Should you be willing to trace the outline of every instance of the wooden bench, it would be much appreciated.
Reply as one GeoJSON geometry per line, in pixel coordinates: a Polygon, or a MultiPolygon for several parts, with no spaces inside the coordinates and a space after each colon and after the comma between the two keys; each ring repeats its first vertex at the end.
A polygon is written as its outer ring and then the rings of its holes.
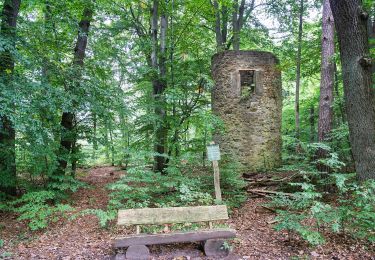
{"type": "Polygon", "coordinates": [[[137,209],[119,210],[118,215],[118,225],[137,225],[137,234],[117,238],[114,242],[114,248],[123,248],[127,247],[126,256],[127,259],[149,259],[149,252],[148,245],[190,242],[204,241],[204,251],[207,256],[222,256],[227,255],[229,251],[225,244],[225,239],[236,237],[236,230],[228,228],[212,228],[212,221],[223,220],[229,219],[226,205],[219,205],[217,206],[178,207],[162,208],[145,208],[137,209]],[[140,225],[153,225],[179,223],[195,223],[198,222],[209,222],[209,229],[195,231],[163,233],[159,234],[140,234],[140,225]]]}

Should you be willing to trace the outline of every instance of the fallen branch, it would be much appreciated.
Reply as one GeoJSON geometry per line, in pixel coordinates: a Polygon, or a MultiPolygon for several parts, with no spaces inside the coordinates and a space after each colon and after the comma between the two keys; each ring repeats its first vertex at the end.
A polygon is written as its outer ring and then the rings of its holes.
{"type": "Polygon", "coordinates": [[[248,182],[249,185],[255,185],[253,184],[269,186],[273,185],[277,185],[283,182],[290,181],[296,176],[297,176],[297,174],[293,174],[293,175],[278,179],[273,179],[272,177],[266,178],[259,178],[244,177],[244,180],[248,182]]]}
{"type": "Polygon", "coordinates": [[[264,197],[272,198],[272,196],[262,193],[250,190],[247,190],[250,192],[256,195],[264,197]]]}
{"type": "Polygon", "coordinates": [[[263,205],[260,205],[261,207],[270,211],[276,213],[276,210],[263,205]]]}
{"type": "Polygon", "coordinates": [[[259,194],[259,193],[262,194],[268,194],[283,195],[292,197],[296,196],[292,193],[288,193],[273,191],[261,189],[249,189],[248,191],[252,193],[259,194]]]}

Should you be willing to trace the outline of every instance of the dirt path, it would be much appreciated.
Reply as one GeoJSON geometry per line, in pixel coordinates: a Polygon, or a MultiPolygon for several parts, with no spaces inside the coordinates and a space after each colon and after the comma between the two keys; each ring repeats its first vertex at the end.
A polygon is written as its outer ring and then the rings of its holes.
{"type": "MultiPolygon", "coordinates": [[[[103,229],[99,227],[97,218],[89,215],[80,217],[73,221],[63,220],[49,226],[47,230],[40,232],[34,232],[26,231],[25,224],[17,221],[15,215],[8,214],[0,217],[0,236],[6,243],[0,250],[0,256],[6,252],[10,252],[13,254],[5,259],[83,259],[113,259],[114,252],[111,247],[111,241],[116,234],[127,231],[118,229],[112,224],[109,229],[103,229]]],[[[295,237],[289,237],[287,233],[273,231],[271,222],[275,214],[259,206],[266,201],[261,198],[252,198],[241,208],[234,211],[228,224],[238,231],[238,237],[234,242],[234,250],[226,260],[252,259],[372,259],[370,253],[367,253],[359,242],[334,235],[325,247],[309,248],[307,244],[295,237]]],[[[104,187],[119,178],[122,172],[113,167],[100,167],[91,169],[85,174],[81,174],[80,179],[90,184],[92,188],[79,190],[72,198],[71,205],[79,211],[90,208],[105,209],[108,201],[108,192],[104,187]]],[[[152,246],[151,251],[155,259],[196,260],[205,259],[198,244],[182,244],[178,245],[152,246]]]]}
{"type": "MultiPolygon", "coordinates": [[[[5,241],[9,241],[0,251],[0,256],[4,252],[13,252],[13,256],[8,259],[62,259],[66,260],[71,259],[109,259],[112,254],[111,243],[112,234],[110,230],[99,228],[97,217],[90,215],[79,217],[73,221],[63,220],[49,226],[46,231],[37,233],[25,232],[25,225],[17,222],[12,215],[2,217],[1,224],[6,227],[1,231],[1,236],[5,241]],[[14,229],[15,224],[19,227],[14,229]]],[[[81,189],[73,195],[72,200],[70,204],[78,211],[90,208],[102,209],[106,209],[108,198],[108,191],[104,189],[107,184],[115,181],[123,172],[119,171],[114,167],[102,167],[89,170],[87,174],[78,174],[80,179],[92,186],[88,189],[81,189]]]]}

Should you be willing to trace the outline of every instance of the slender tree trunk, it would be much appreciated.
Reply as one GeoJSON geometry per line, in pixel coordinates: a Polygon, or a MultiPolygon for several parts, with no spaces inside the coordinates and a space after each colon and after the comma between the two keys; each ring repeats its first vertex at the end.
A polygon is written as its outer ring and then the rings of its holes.
{"type": "Polygon", "coordinates": [[[155,124],[155,137],[154,150],[155,154],[154,159],[154,171],[163,173],[166,166],[166,159],[165,157],[167,141],[167,135],[168,131],[167,127],[165,106],[164,91],[167,87],[166,74],[166,62],[167,30],[168,22],[165,9],[160,17],[160,49],[158,52],[158,29],[159,7],[159,0],[154,0],[153,3],[151,23],[152,50],[151,59],[152,66],[156,75],[152,81],[153,89],[153,96],[155,103],[155,113],[157,117],[155,124]]]}
{"type": "Polygon", "coordinates": [[[350,141],[355,161],[356,170],[360,180],[375,179],[375,122],[374,89],[372,89],[372,72],[367,29],[367,24],[368,14],[362,10],[362,0],[330,0],[339,42],[343,72],[345,102],[349,127],[350,141]]]}
{"type": "MultiPolygon", "coordinates": [[[[14,92],[13,85],[14,61],[13,52],[16,46],[16,26],[21,0],[5,0],[2,11],[0,37],[2,40],[1,46],[3,50],[0,54],[0,71],[1,83],[5,86],[0,89],[5,92],[14,92]],[[3,44],[4,40],[6,40],[7,44],[3,44]]],[[[6,114],[0,110],[0,191],[4,192],[9,195],[16,195],[16,184],[17,180],[16,173],[15,134],[14,124],[12,120],[12,115],[6,114]]],[[[9,107],[13,107],[13,105],[10,101],[9,107]]],[[[4,93],[0,92],[0,97],[2,97],[4,93]]]]}
{"type": "Polygon", "coordinates": [[[233,43],[233,50],[239,50],[239,33],[238,14],[238,9],[239,7],[238,0],[233,0],[233,6],[232,19],[232,23],[233,43]]]}
{"type": "MultiPolygon", "coordinates": [[[[335,80],[335,64],[333,60],[334,54],[334,22],[329,0],[324,0],[323,3],[322,30],[322,36],[321,71],[320,93],[319,110],[318,133],[318,142],[326,142],[332,127],[333,113],[333,92],[335,80]]],[[[327,155],[327,151],[319,148],[317,155],[318,159],[325,158],[327,155]]],[[[318,164],[318,169],[322,171],[327,171],[328,169],[324,165],[318,164]]]]}
{"type": "Polygon", "coordinates": [[[93,128],[93,150],[92,159],[96,159],[96,152],[98,149],[97,132],[97,114],[94,112],[92,112],[93,128]]]}
{"type": "Polygon", "coordinates": [[[233,0],[232,26],[232,36],[229,40],[225,40],[223,44],[224,46],[225,44],[227,50],[231,48],[230,47],[233,43],[233,50],[239,50],[240,48],[240,33],[242,29],[243,25],[247,20],[249,18],[255,7],[255,0],[252,0],[248,8],[245,7],[245,0],[241,0],[241,4],[239,6],[238,4],[238,0],[233,0]],[[245,13],[246,10],[246,15],[245,13]]]}
{"type": "Polygon", "coordinates": [[[301,76],[301,63],[302,43],[303,23],[303,15],[304,9],[303,0],[300,0],[299,20],[298,41],[297,59],[296,62],[296,74],[295,105],[295,126],[296,136],[297,140],[299,140],[300,134],[300,123],[299,102],[300,86],[301,76]]]}
{"type": "Polygon", "coordinates": [[[76,141],[77,141],[76,138],[72,144],[72,162],[71,167],[72,167],[71,171],[71,175],[74,179],[76,177],[76,173],[78,158],[77,158],[79,150],[79,146],[76,141]]]}
{"type": "MultiPolygon", "coordinates": [[[[73,81],[66,90],[70,94],[74,93],[75,89],[79,87],[79,83],[81,79],[81,70],[84,64],[84,59],[87,45],[87,41],[90,25],[92,18],[93,14],[93,10],[91,4],[84,8],[83,16],[79,24],[79,30],[75,47],[74,52],[73,66],[75,71],[73,81]]],[[[74,124],[75,118],[75,114],[74,110],[77,104],[73,101],[72,107],[71,111],[64,111],[62,115],[61,124],[61,138],[59,152],[59,164],[57,169],[56,174],[60,175],[64,174],[65,170],[67,166],[69,156],[72,152],[72,147],[77,138],[74,124]]]]}
{"type": "Polygon", "coordinates": [[[215,29],[216,45],[217,51],[220,51],[224,49],[223,34],[222,36],[221,27],[221,21],[219,5],[217,0],[214,0],[213,3],[214,8],[215,12],[215,29]]]}
{"type": "Polygon", "coordinates": [[[110,163],[110,155],[109,150],[110,150],[109,133],[109,125],[107,119],[105,122],[105,123],[104,142],[105,140],[105,150],[106,162],[110,163]]]}
{"type": "Polygon", "coordinates": [[[115,164],[115,152],[113,138],[113,132],[111,118],[109,121],[109,135],[110,139],[111,155],[111,166],[114,166],[115,164]]]}
{"type": "MultiPolygon", "coordinates": [[[[369,40],[371,41],[370,44],[370,49],[371,49],[375,48],[375,16],[371,18],[373,19],[369,19],[369,40]]],[[[375,71],[375,66],[373,63],[372,68],[372,72],[374,75],[375,71]]]]}
{"type": "Polygon", "coordinates": [[[121,160],[121,166],[125,169],[127,168],[128,162],[130,158],[129,150],[130,148],[130,132],[128,128],[126,126],[126,118],[124,112],[125,111],[120,111],[119,117],[120,121],[121,131],[121,136],[122,142],[120,142],[124,145],[125,151],[123,154],[123,158],[121,160]]]}
{"type": "Polygon", "coordinates": [[[316,142],[315,141],[315,110],[313,105],[311,105],[310,110],[310,119],[309,117],[310,121],[310,143],[316,142]]]}
{"type": "Polygon", "coordinates": [[[221,15],[222,19],[221,20],[221,28],[222,44],[223,46],[227,42],[228,28],[228,8],[225,4],[222,8],[221,15]]]}
{"type": "Polygon", "coordinates": [[[240,48],[240,32],[242,28],[244,16],[245,4],[245,0],[241,0],[240,6],[238,3],[238,0],[234,0],[234,9],[232,18],[233,36],[233,50],[237,50],[237,52],[240,48]]]}

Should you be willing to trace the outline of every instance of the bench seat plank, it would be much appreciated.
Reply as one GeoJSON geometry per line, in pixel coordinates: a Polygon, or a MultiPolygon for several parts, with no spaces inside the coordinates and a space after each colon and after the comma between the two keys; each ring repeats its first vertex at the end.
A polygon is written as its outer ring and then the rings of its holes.
{"type": "Polygon", "coordinates": [[[185,207],[154,208],[127,209],[118,211],[118,218],[117,225],[147,225],[173,223],[185,223],[202,222],[220,220],[224,220],[228,219],[228,214],[226,205],[217,205],[215,206],[207,206],[185,207]]]}
{"type": "Polygon", "coordinates": [[[236,236],[236,232],[234,229],[224,228],[220,228],[216,229],[208,230],[203,230],[184,232],[178,232],[158,234],[147,234],[133,235],[122,237],[115,239],[114,243],[114,247],[117,248],[127,247],[135,245],[146,245],[165,244],[174,243],[189,242],[204,241],[210,239],[214,239],[221,238],[223,239],[228,238],[232,238],[236,236]]]}

